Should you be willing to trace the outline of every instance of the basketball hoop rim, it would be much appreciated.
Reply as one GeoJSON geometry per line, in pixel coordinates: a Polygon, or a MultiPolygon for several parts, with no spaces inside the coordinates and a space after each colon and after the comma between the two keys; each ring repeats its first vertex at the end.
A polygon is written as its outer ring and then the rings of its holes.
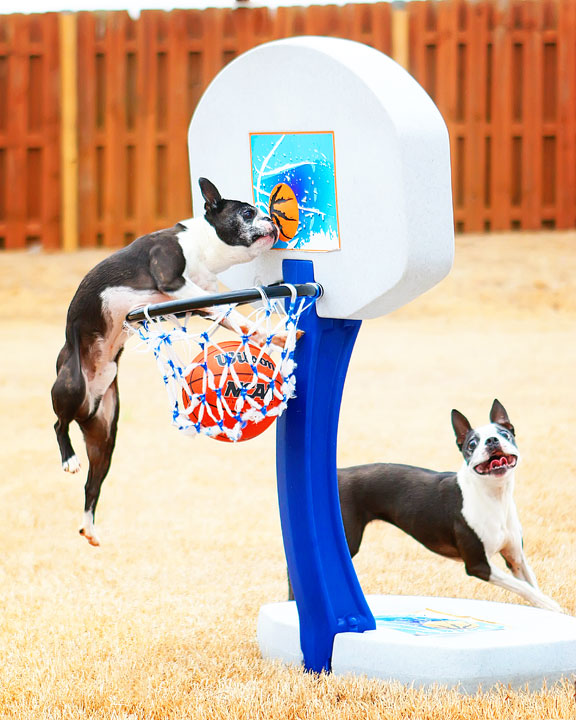
{"type": "Polygon", "coordinates": [[[320,298],[323,294],[323,287],[317,283],[290,284],[280,283],[272,285],[239,290],[193,298],[180,299],[151,305],[131,311],[126,317],[126,322],[141,322],[148,319],[171,315],[178,315],[214,306],[226,304],[248,304],[253,302],[262,301],[264,297],[271,299],[287,298],[293,296],[295,291],[296,297],[320,298]]]}

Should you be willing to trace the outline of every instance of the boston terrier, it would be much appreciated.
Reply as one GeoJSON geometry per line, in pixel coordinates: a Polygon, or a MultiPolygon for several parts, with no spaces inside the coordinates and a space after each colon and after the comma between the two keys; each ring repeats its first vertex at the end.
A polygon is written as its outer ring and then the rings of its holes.
{"type": "Polygon", "coordinates": [[[338,469],[338,484],[343,523],[351,557],[358,552],[366,525],[373,520],[383,520],[396,526],[437,554],[463,562],[468,575],[476,577],[516,593],[535,606],[549,610],[561,611],[560,605],[539,590],[535,576],[526,559],[523,548],[521,527],[513,497],[515,470],[521,458],[515,440],[515,432],[505,409],[498,400],[494,400],[490,413],[490,424],[473,429],[466,417],[456,410],[452,410],[452,422],[457,444],[463,456],[463,464],[458,472],[440,472],[408,465],[381,463],[338,469]],[[490,561],[497,552],[501,554],[512,575],[506,573],[490,561]]]}
{"type": "MultiPolygon", "coordinates": [[[[102,261],[83,278],[68,308],[64,345],[57,358],[57,377],[52,389],[52,402],[57,419],[55,429],[64,471],[78,473],[80,464],[70,441],[69,426],[72,421],[78,422],[84,437],[89,463],[85,494],[84,520],[80,532],[93,546],[100,545],[94,529],[94,515],[102,484],[108,472],[115,443],[119,410],[117,374],[119,359],[128,336],[123,327],[125,317],[130,311],[148,304],[215,293],[218,288],[217,274],[235,264],[247,262],[274,246],[279,230],[269,217],[253,206],[244,202],[222,199],[216,187],[208,179],[200,178],[199,183],[205,203],[204,216],[178,223],[173,227],[142,236],[102,261]]],[[[227,326],[248,335],[260,345],[264,340],[239,312],[225,320],[227,326]]],[[[212,318],[217,317],[209,308],[198,313],[212,318]]]]}

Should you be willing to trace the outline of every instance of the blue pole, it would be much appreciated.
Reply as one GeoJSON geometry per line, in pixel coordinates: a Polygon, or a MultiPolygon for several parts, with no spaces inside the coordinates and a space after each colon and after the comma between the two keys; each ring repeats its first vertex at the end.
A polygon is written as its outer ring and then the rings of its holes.
{"type": "MultiPolygon", "coordinates": [[[[342,632],[361,632],[375,628],[375,622],[359,584],[346,543],[339,504],[336,469],[337,430],[343,388],[350,357],[362,321],[319,318],[314,305],[300,317],[299,328],[305,331],[296,348],[297,377],[296,394],[277,424],[277,475],[280,515],[288,569],[298,610],[300,629],[300,641],[306,669],[315,672],[330,671],[334,636],[342,632]]],[[[283,280],[288,283],[302,283],[315,281],[312,261],[283,260],[283,280]]]]}

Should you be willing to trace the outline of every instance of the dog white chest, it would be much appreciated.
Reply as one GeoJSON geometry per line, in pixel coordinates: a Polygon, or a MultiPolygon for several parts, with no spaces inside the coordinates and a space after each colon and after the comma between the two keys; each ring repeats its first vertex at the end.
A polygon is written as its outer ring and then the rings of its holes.
{"type": "Polygon", "coordinates": [[[472,475],[465,464],[458,474],[457,479],[462,492],[463,500],[462,514],[467,523],[480,539],[484,547],[488,559],[508,545],[521,542],[521,533],[513,497],[513,478],[508,478],[497,487],[492,487],[481,478],[472,475]]]}
{"type": "Polygon", "coordinates": [[[249,262],[261,252],[263,248],[262,244],[256,241],[252,246],[236,245],[229,245],[220,240],[213,227],[203,218],[198,217],[179,222],[186,229],[178,233],[177,237],[186,260],[185,277],[207,292],[215,292],[218,288],[218,280],[217,275],[234,265],[249,262]]]}

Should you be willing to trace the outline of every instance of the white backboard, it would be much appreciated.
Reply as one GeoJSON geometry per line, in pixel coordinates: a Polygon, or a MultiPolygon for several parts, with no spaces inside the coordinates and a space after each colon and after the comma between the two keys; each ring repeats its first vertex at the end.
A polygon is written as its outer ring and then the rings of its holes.
{"type": "Polygon", "coordinates": [[[270,197],[277,197],[272,209],[285,216],[282,249],[273,249],[249,264],[237,266],[222,274],[222,282],[234,290],[282,281],[283,258],[313,260],[316,281],[323,285],[325,293],[316,306],[321,317],[368,319],[382,315],[412,300],[439,282],[451,269],[454,245],[448,132],[439,111],[420,85],[398,64],[373,48],[348,40],[319,37],[298,37],[261,45],[240,56],[223,69],[206,90],[190,123],[189,148],[194,208],[204,207],[197,182],[199,176],[208,177],[226,198],[250,201],[268,211],[270,197]]]}

